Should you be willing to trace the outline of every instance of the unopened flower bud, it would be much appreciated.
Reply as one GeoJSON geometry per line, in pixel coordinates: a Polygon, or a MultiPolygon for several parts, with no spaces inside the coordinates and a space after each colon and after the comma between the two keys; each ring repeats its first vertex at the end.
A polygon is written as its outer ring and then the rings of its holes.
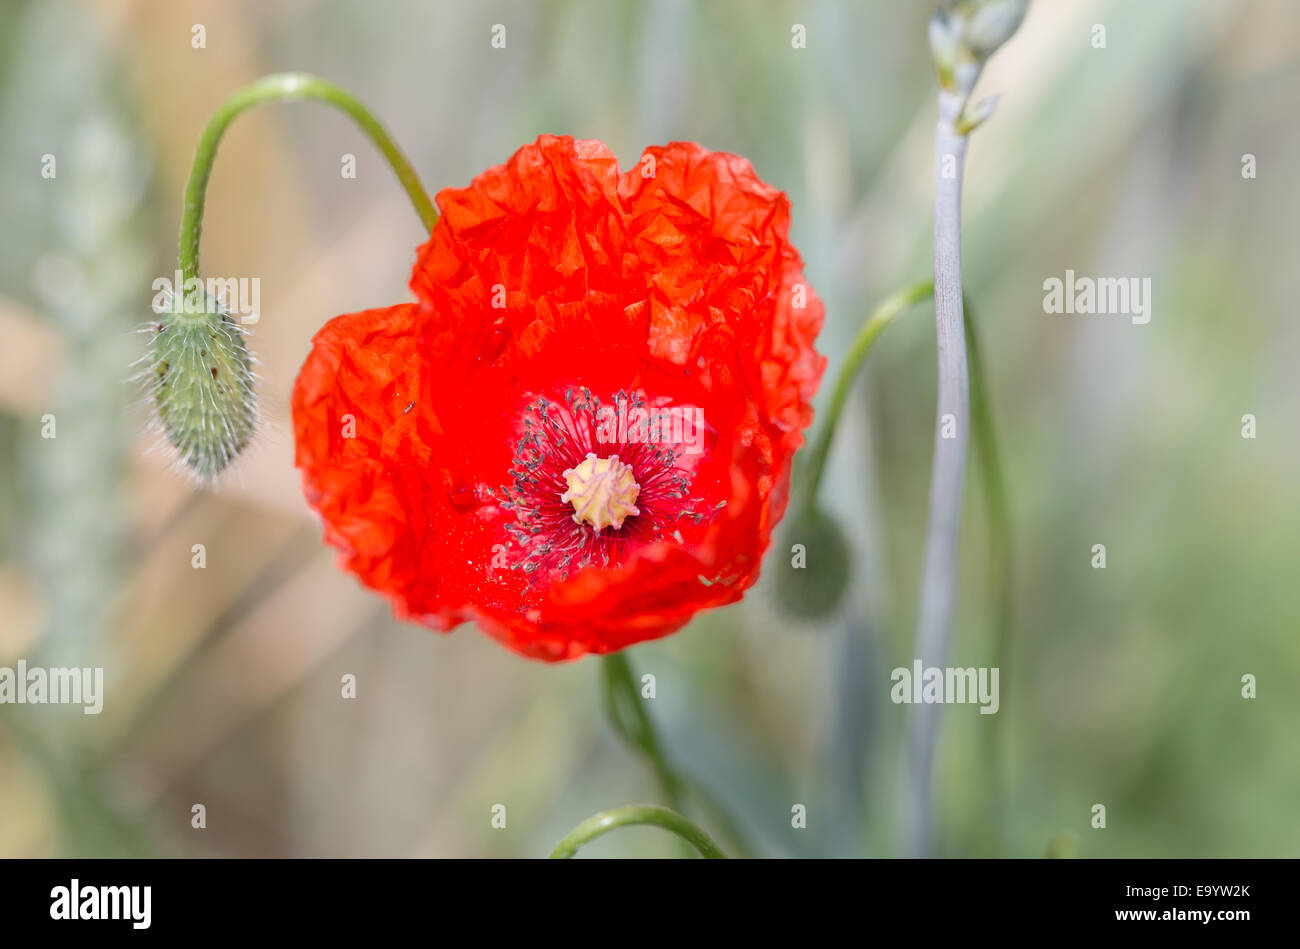
{"type": "Polygon", "coordinates": [[[975,9],[970,17],[966,32],[966,40],[973,53],[980,59],[987,59],[1018,30],[1028,10],[1030,0],[985,0],[974,4],[975,9]]]}
{"type": "Polygon", "coordinates": [[[247,445],[257,424],[251,360],[240,324],[213,299],[200,291],[174,296],[168,309],[155,320],[151,336],[147,380],[160,428],[184,464],[199,477],[212,478],[222,471],[247,445]]]}
{"type": "Polygon", "coordinates": [[[846,537],[836,521],[819,508],[813,508],[792,518],[783,532],[784,540],[781,553],[786,562],[778,562],[775,569],[777,601],[789,615],[803,619],[815,619],[830,615],[839,605],[849,581],[851,553],[846,537]]]}
{"type": "Polygon", "coordinates": [[[1019,28],[1028,10],[1030,0],[944,0],[932,16],[929,28],[930,44],[941,84],[946,90],[969,93],[984,64],[1019,28]]]}

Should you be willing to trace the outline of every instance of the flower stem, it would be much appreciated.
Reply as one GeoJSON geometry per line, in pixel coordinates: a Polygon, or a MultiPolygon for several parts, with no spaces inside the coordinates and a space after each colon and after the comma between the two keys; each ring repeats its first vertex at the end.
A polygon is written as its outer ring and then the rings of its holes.
{"type": "MultiPolygon", "coordinates": [[[[983,498],[990,529],[990,586],[994,592],[994,666],[1004,671],[1009,653],[1012,616],[1012,536],[1006,489],[996,431],[978,337],[969,302],[964,299],[965,333],[970,368],[971,426],[983,490],[983,498]]],[[[933,281],[922,281],[883,300],[868,317],[853,344],[838,379],[826,417],[812,449],[812,460],[808,465],[800,503],[809,508],[815,505],[820,480],[844,402],[872,344],[885,328],[909,306],[922,301],[933,292],[933,281]]],[[[991,835],[995,841],[1000,841],[1000,794],[1004,731],[1000,720],[988,732],[989,797],[991,835]]]]}
{"type": "Polygon", "coordinates": [[[178,266],[186,283],[199,276],[199,246],[206,191],[219,143],[230,123],[241,113],[263,103],[288,100],[314,100],[334,106],[352,118],[380,150],[396,174],[426,228],[432,231],[438,216],[413,167],[375,117],[356,99],[335,85],[312,75],[300,73],[284,73],[265,76],[233,94],[221,104],[207,125],[199,143],[186,186],[178,256],[178,266]]]}
{"type": "Polygon", "coordinates": [[[660,744],[657,732],[645,708],[629,663],[623,651],[604,656],[603,667],[604,698],[606,713],[616,733],[634,749],[644,755],[652,767],[664,798],[671,808],[681,810],[685,784],[669,765],[660,744]]]}
{"type": "Polygon", "coordinates": [[[803,473],[800,502],[805,513],[814,506],[835,432],[848,396],[869,352],[877,338],[893,320],[911,306],[933,295],[934,281],[924,280],[902,289],[879,303],[869,315],[855,338],[837,378],[826,413],[803,473]]]}
{"type": "Polygon", "coordinates": [[[550,859],[565,859],[573,857],[581,847],[602,835],[617,828],[641,824],[658,826],[679,836],[690,844],[706,859],[726,859],[726,855],[705,831],[675,811],[653,805],[629,805],[596,814],[581,823],[560,841],[550,855],[550,859]]]}
{"type": "Polygon", "coordinates": [[[603,695],[606,714],[614,731],[630,747],[644,756],[652,768],[664,799],[674,810],[683,811],[688,793],[703,805],[722,829],[723,834],[742,856],[753,854],[746,835],[725,807],[712,794],[678,774],[669,762],[657,732],[640,695],[636,679],[624,651],[605,655],[602,665],[603,695]]]}
{"type": "MultiPolygon", "coordinates": [[[[938,399],[928,527],[923,564],[914,654],[926,668],[943,666],[948,651],[955,603],[958,542],[969,433],[970,399],[962,297],[961,256],[961,195],[967,136],[958,130],[966,96],[944,90],[939,93],[940,119],[936,141],[934,247],[938,399]]],[[[907,824],[908,848],[913,856],[931,856],[934,844],[931,794],[940,705],[920,704],[913,714],[909,744],[911,755],[910,816],[907,824]]]]}

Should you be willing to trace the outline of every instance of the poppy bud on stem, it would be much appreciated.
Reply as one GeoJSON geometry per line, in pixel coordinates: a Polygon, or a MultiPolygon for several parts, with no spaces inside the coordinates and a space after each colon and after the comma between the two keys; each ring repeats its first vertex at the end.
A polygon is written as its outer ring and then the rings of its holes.
{"type": "Polygon", "coordinates": [[[426,228],[432,231],[438,215],[413,168],[377,120],[359,101],[329,82],[310,75],[291,73],[268,75],[230,96],[210,119],[199,142],[185,191],[178,257],[182,285],[176,288],[170,305],[153,324],[146,377],[162,431],[189,470],[202,477],[214,477],[235,458],[248,442],[257,423],[251,363],[240,324],[204,289],[199,274],[199,248],[206,191],[220,140],[231,122],[244,111],[270,101],[313,100],[332,105],[350,116],[377,146],[395,172],[426,228]]]}
{"type": "Polygon", "coordinates": [[[884,329],[908,308],[932,296],[934,288],[933,280],[923,280],[905,288],[880,302],[867,318],[853,342],[838,376],[817,435],[809,447],[809,458],[802,468],[795,513],[799,515],[816,507],[816,498],[835,432],[847,398],[871,348],[884,329]]]}
{"type": "Polygon", "coordinates": [[[817,619],[828,615],[836,609],[848,584],[850,551],[848,542],[837,522],[818,505],[817,497],[833,439],[847,399],[870,350],[885,328],[910,307],[933,295],[933,280],[924,280],[905,288],[882,301],[869,315],[851,346],[839,374],[817,434],[809,447],[808,460],[801,465],[784,536],[788,542],[783,549],[799,543],[804,549],[809,562],[800,570],[780,569],[776,575],[778,601],[789,614],[804,619],[817,619]]]}
{"type": "Polygon", "coordinates": [[[150,366],[144,377],[154,403],[159,428],[190,471],[201,478],[215,477],[246,447],[256,427],[252,363],[240,324],[217,301],[199,288],[191,293],[183,291],[173,295],[165,312],[159,314],[151,329],[150,366]]]}
{"type": "MultiPolygon", "coordinates": [[[[962,297],[960,217],[963,169],[969,133],[991,115],[994,105],[987,100],[971,112],[966,108],[985,62],[1018,28],[1028,8],[1028,0],[946,0],[931,17],[930,40],[940,84],[935,160],[934,262],[938,377],[938,403],[928,527],[922,571],[914,656],[927,667],[942,667],[947,654],[955,603],[957,554],[970,416],[970,388],[962,297]]],[[[912,718],[908,744],[911,755],[907,848],[913,856],[930,856],[934,850],[931,792],[940,705],[921,704],[912,718]]]]}

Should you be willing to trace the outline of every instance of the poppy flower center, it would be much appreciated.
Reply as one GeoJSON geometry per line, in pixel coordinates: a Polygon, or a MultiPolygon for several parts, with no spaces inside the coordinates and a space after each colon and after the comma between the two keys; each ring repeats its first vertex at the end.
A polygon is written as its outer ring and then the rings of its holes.
{"type": "Polygon", "coordinates": [[[635,548],[665,540],[683,543],[682,525],[695,525],[712,516],[725,502],[712,507],[691,494],[697,465],[687,457],[705,451],[703,423],[683,437],[682,426],[639,424],[640,417],[669,411],[665,407],[648,408],[644,393],[619,392],[606,404],[586,389],[568,389],[562,401],[539,397],[525,408],[511,471],[514,481],[503,489],[502,507],[515,513],[516,522],[506,526],[513,540],[506,562],[540,579],[564,578],[588,565],[609,566],[623,562],[635,548]]]}
{"type": "Polygon", "coordinates": [[[622,463],[617,454],[603,459],[590,451],[578,466],[564,470],[563,474],[569,489],[561,495],[561,500],[570,503],[574,508],[573,520],[577,523],[587,523],[598,533],[603,527],[621,528],[626,517],[641,513],[634,503],[641,492],[631,466],[622,463]]]}

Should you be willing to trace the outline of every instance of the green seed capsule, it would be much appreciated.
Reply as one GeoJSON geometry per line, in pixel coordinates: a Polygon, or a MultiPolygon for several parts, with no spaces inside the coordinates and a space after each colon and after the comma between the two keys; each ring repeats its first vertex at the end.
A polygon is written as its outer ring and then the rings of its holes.
{"type": "Polygon", "coordinates": [[[177,294],[169,310],[155,321],[150,346],[149,383],[161,430],[182,461],[196,475],[210,479],[222,471],[247,445],[257,424],[251,360],[240,324],[211,298],[199,292],[184,299],[177,294]]]}

